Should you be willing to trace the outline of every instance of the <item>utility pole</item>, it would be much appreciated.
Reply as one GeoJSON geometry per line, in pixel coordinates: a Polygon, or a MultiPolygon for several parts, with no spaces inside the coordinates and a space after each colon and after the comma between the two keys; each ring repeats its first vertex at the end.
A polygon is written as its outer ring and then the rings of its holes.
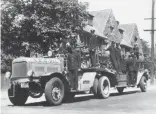
{"type": "MultiPolygon", "coordinates": [[[[156,19],[155,17],[154,19],[154,11],[155,4],[155,0],[152,0],[152,18],[146,18],[145,20],[151,19],[151,30],[143,30],[146,31],[151,31],[151,54],[152,62],[154,62],[154,32],[155,30],[156,31],[155,29],[154,31],[154,20],[155,18],[156,19]]],[[[151,84],[154,84],[154,77],[155,79],[154,73],[155,75],[154,70],[154,64],[152,64],[151,73],[151,84]]]]}

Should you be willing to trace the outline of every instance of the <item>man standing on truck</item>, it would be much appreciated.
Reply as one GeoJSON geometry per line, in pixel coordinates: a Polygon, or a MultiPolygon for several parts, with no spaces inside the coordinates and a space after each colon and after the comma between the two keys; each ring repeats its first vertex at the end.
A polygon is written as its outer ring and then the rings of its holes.
{"type": "Polygon", "coordinates": [[[26,44],[25,57],[30,57],[30,48],[29,44],[26,44]]]}
{"type": "Polygon", "coordinates": [[[105,50],[110,52],[110,60],[114,69],[118,72],[119,72],[118,66],[116,58],[116,51],[115,42],[113,41],[111,42],[111,46],[110,46],[105,50]]]}
{"type": "Polygon", "coordinates": [[[80,57],[79,53],[77,53],[75,49],[74,51],[69,43],[68,42],[67,48],[68,54],[67,55],[67,59],[68,63],[67,64],[69,72],[69,80],[71,87],[73,90],[77,90],[78,88],[78,71],[80,67],[80,63],[81,65],[80,61],[80,57]]]}
{"type": "Polygon", "coordinates": [[[95,33],[95,30],[91,30],[91,37],[89,43],[89,51],[91,62],[91,66],[94,67],[96,66],[96,53],[95,55],[96,51],[96,37],[94,33],[95,33]]]}
{"type": "Polygon", "coordinates": [[[134,45],[133,52],[134,50],[134,54],[138,60],[139,58],[139,47],[137,43],[135,43],[134,45]]]}
{"type": "Polygon", "coordinates": [[[117,65],[118,65],[117,69],[118,67],[118,72],[121,73],[122,71],[122,64],[123,60],[122,62],[121,52],[121,48],[119,43],[116,43],[115,53],[117,65]]]}

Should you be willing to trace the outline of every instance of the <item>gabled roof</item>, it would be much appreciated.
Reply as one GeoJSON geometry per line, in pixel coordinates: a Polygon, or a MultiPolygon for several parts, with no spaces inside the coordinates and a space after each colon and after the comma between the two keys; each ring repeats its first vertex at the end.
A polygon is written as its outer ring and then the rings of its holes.
{"type": "Polygon", "coordinates": [[[131,48],[133,47],[127,42],[123,39],[122,39],[120,44],[131,48]]]}
{"type": "Polygon", "coordinates": [[[123,36],[127,36],[125,37],[123,37],[125,41],[127,41],[129,44],[131,41],[133,36],[134,30],[136,27],[137,29],[137,25],[134,23],[130,24],[123,24],[119,25],[119,28],[124,30],[123,35],[123,36]]]}
{"type": "Polygon", "coordinates": [[[102,35],[106,26],[107,20],[108,22],[109,17],[112,12],[112,10],[110,9],[104,9],[106,10],[94,11],[90,11],[89,13],[94,16],[93,21],[93,25],[102,35]]]}
{"type": "Polygon", "coordinates": [[[85,31],[90,33],[91,30],[95,30],[95,35],[105,38],[107,38],[107,37],[103,35],[103,34],[98,31],[100,30],[98,30],[93,26],[87,25],[82,29],[85,31]]]}

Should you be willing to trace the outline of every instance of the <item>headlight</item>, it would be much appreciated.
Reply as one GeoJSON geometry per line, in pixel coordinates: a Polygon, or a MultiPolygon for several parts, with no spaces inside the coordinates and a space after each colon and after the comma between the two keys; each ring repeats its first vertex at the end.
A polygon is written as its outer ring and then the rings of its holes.
{"type": "Polygon", "coordinates": [[[97,73],[96,75],[100,77],[101,75],[101,73],[97,73]]]}
{"type": "Polygon", "coordinates": [[[29,70],[27,73],[27,76],[30,77],[34,75],[34,74],[33,70],[29,70]]]}
{"type": "Polygon", "coordinates": [[[10,72],[6,72],[5,75],[5,76],[8,80],[11,76],[11,73],[10,72]]]}
{"type": "Polygon", "coordinates": [[[148,73],[148,69],[145,69],[145,72],[148,73]]]}

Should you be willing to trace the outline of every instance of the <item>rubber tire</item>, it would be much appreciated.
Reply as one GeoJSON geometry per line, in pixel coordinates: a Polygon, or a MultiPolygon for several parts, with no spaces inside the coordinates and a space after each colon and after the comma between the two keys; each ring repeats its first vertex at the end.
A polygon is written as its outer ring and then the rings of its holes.
{"type": "Polygon", "coordinates": [[[104,98],[105,99],[109,97],[110,93],[110,83],[109,79],[105,76],[102,76],[99,80],[97,91],[98,93],[98,97],[100,98],[104,98]],[[103,84],[105,80],[108,84],[108,93],[106,95],[103,91],[103,84]]]}
{"type": "Polygon", "coordinates": [[[93,83],[93,87],[92,90],[95,97],[99,96],[98,95],[97,91],[98,85],[98,81],[100,81],[96,78],[95,78],[93,83]]]}
{"type": "Polygon", "coordinates": [[[117,90],[119,94],[123,94],[124,87],[117,87],[117,90]]]}
{"type": "Polygon", "coordinates": [[[144,92],[148,91],[147,90],[147,85],[146,86],[145,88],[144,81],[146,81],[146,85],[147,84],[147,80],[145,76],[142,76],[142,77],[139,83],[141,91],[144,92]]]}
{"type": "Polygon", "coordinates": [[[64,96],[64,85],[62,81],[60,81],[62,80],[56,77],[55,77],[53,78],[46,83],[45,90],[45,97],[47,101],[50,105],[56,106],[61,104],[63,100],[64,96]],[[55,101],[52,97],[52,93],[51,95],[53,86],[54,82],[55,83],[58,82],[62,91],[61,92],[61,98],[57,101],[55,101]]]}
{"type": "Polygon", "coordinates": [[[10,93],[11,89],[8,89],[8,95],[9,99],[13,105],[17,106],[21,106],[24,105],[28,98],[28,94],[23,95],[22,93],[22,95],[18,94],[18,93],[17,91],[14,97],[10,97],[10,93]]]}

